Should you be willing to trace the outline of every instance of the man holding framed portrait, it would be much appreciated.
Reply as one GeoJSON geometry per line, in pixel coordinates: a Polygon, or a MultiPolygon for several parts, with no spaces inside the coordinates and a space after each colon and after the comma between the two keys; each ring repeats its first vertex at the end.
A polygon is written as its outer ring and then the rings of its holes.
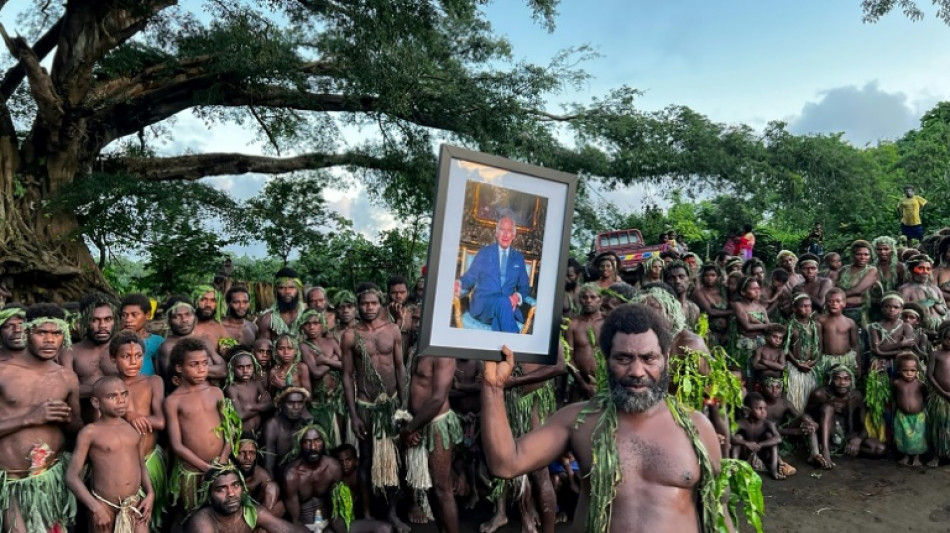
{"type": "Polygon", "coordinates": [[[486,324],[490,324],[493,331],[517,333],[521,330],[518,324],[524,320],[520,307],[521,303],[529,296],[530,284],[524,256],[511,246],[517,234],[517,230],[513,214],[507,210],[502,210],[498,216],[495,231],[496,242],[479,250],[470,266],[455,284],[455,297],[467,292],[470,296],[470,314],[476,319],[486,324]]]}

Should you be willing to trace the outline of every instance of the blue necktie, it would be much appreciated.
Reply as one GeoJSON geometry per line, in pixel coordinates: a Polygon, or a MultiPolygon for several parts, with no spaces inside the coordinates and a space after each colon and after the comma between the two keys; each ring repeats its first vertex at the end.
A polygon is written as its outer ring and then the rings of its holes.
{"type": "Polygon", "coordinates": [[[501,265],[501,275],[500,277],[501,281],[501,285],[504,285],[506,280],[506,276],[508,256],[508,250],[504,249],[502,252],[501,265]]]}

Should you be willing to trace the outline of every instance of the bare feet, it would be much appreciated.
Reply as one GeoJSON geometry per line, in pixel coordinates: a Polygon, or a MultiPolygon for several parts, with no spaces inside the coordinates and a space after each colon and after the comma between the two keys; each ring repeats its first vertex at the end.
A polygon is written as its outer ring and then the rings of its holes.
{"type": "Polygon", "coordinates": [[[497,530],[504,526],[508,523],[508,519],[505,513],[497,514],[488,522],[481,524],[479,528],[480,533],[493,533],[497,530]]]}
{"type": "Polygon", "coordinates": [[[566,513],[567,512],[562,511],[556,514],[556,523],[567,523],[568,521],[568,517],[566,513]]]}
{"type": "Polygon", "coordinates": [[[919,456],[915,456],[912,462],[911,461],[911,466],[915,467],[919,467],[923,465],[922,464],[919,458],[919,456]]]}
{"type": "Polygon", "coordinates": [[[430,519],[419,505],[415,503],[413,503],[409,511],[408,518],[410,523],[417,524],[425,524],[431,522],[430,519]]]}
{"type": "Polygon", "coordinates": [[[823,455],[819,453],[814,455],[810,459],[809,457],[809,462],[818,465],[821,469],[828,470],[834,468],[835,464],[823,455]]]}
{"type": "Polygon", "coordinates": [[[477,491],[473,490],[469,496],[468,500],[464,504],[464,508],[468,510],[474,509],[480,501],[480,499],[477,491]]]}
{"type": "Polygon", "coordinates": [[[927,462],[927,466],[933,468],[935,468],[939,466],[939,459],[938,457],[934,457],[934,458],[927,462]]]}
{"type": "Polygon", "coordinates": [[[797,474],[797,469],[791,465],[779,459],[778,472],[786,476],[791,476],[797,474]]]}
{"type": "Polygon", "coordinates": [[[898,464],[902,466],[910,466],[909,456],[904,456],[903,458],[898,461],[898,464]]]}
{"type": "Polygon", "coordinates": [[[388,520],[394,529],[398,533],[411,533],[411,527],[400,520],[396,514],[395,509],[389,512],[388,520]]]}
{"type": "Polygon", "coordinates": [[[785,480],[786,476],[782,474],[776,470],[777,471],[772,472],[772,477],[776,480],[785,480]]]}

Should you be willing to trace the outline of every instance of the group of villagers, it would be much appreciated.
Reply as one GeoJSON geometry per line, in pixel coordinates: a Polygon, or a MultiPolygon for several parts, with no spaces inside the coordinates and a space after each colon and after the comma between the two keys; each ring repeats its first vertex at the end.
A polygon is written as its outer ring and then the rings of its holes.
{"type": "MultiPolygon", "coordinates": [[[[722,253],[705,264],[692,253],[682,261],[670,254],[647,261],[632,288],[615,276],[617,258],[606,253],[596,261],[602,278],[576,289],[581,318],[585,317],[584,301],[599,293],[604,313],[616,301],[642,298],[643,292],[654,293],[659,306],[677,324],[702,336],[707,348],[701,356],[684,355],[671,382],[671,393],[709,414],[720,436],[723,456],[740,459],[779,480],[796,473],[792,457],[802,458],[822,469],[834,469],[837,456],[895,457],[902,466],[936,466],[950,457],[950,323],[946,303],[950,295],[950,229],[945,229],[913,246],[899,246],[894,238],[883,236],[871,241],[857,240],[843,253],[797,255],[785,249],[777,254],[772,271],[758,258],[745,260],[722,253]],[[736,383],[742,384],[740,395],[732,395],[736,383]]],[[[585,320],[584,324],[595,335],[597,322],[585,320]]]]}

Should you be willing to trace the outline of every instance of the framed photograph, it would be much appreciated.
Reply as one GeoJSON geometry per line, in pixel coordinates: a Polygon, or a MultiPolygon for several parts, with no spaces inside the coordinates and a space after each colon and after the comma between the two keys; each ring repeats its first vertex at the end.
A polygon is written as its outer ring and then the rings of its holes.
{"type": "Polygon", "coordinates": [[[419,355],[436,355],[470,359],[501,359],[500,350],[504,344],[513,350],[518,361],[553,364],[557,357],[567,260],[577,181],[577,176],[443,144],[440,155],[437,198],[432,226],[419,345],[419,355]]]}

